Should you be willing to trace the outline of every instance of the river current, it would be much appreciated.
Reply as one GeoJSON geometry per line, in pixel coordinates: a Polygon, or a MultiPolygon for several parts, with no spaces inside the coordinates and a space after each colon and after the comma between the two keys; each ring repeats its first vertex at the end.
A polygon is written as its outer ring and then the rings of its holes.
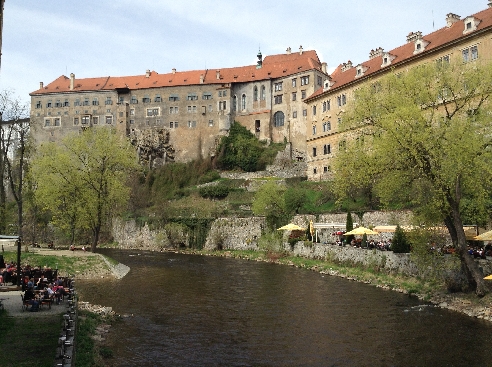
{"type": "Polygon", "coordinates": [[[236,259],[165,253],[111,250],[101,250],[106,254],[131,267],[130,273],[121,280],[76,281],[80,300],[112,307],[116,313],[131,315],[112,327],[107,342],[115,357],[107,360],[109,366],[492,366],[492,327],[489,323],[428,305],[412,297],[335,277],[293,267],[236,259]]]}

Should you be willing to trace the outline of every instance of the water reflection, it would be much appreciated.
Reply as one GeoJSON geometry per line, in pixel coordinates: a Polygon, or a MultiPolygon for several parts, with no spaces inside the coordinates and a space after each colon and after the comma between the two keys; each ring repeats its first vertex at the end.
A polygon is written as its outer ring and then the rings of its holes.
{"type": "Polygon", "coordinates": [[[77,287],[82,300],[113,307],[116,312],[134,314],[113,328],[108,341],[116,356],[109,365],[114,366],[485,366],[492,360],[491,343],[492,328],[489,324],[451,312],[424,305],[414,298],[342,279],[291,267],[232,259],[161,253],[107,250],[110,256],[132,267],[130,272],[122,281],[77,281],[77,287]]]}

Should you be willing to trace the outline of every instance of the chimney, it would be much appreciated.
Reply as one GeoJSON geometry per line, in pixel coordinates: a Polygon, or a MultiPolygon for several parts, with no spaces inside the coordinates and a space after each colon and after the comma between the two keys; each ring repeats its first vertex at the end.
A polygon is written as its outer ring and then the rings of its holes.
{"type": "Polygon", "coordinates": [[[44,85],[44,83],[42,82],[40,82],[40,88],[38,89],[43,89],[44,85]]]}
{"type": "Polygon", "coordinates": [[[75,75],[76,74],[72,73],[70,75],[70,90],[73,90],[74,88],[75,75]]]}
{"type": "Polygon", "coordinates": [[[422,32],[418,31],[419,32],[410,32],[407,36],[407,41],[408,43],[413,42],[417,40],[422,39],[422,32]]]}
{"type": "Polygon", "coordinates": [[[321,69],[323,73],[327,74],[327,68],[328,70],[327,63],[325,62],[323,62],[321,66],[321,69]]]}
{"type": "MultiPolygon", "coordinates": [[[[460,20],[460,16],[452,13],[448,13],[446,16],[446,24],[447,28],[451,27],[452,25],[460,20]]],[[[491,7],[492,1],[489,1],[489,7],[491,7]]]]}
{"type": "Polygon", "coordinates": [[[219,80],[220,80],[220,70],[217,70],[216,73],[216,79],[219,80]]]}
{"type": "Polygon", "coordinates": [[[291,54],[291,47],[288,47],[286,50],[287,55],[288,54],[291,54]]]}
{"type": "Polygon", "coordinates": [[[372,59],[379,56],[382,56],[384,49],[381,47],[379,47],[374,50],[371,50],[370,53],[369,58],[372,59]]]}
{"type": "Polygon", "coordinates": [[[200,84],[203,84],[204,82],[204,78],[203,74],[200,74],[200,84]]]}
{"type": "Polygon", "coordinates": [[[352,68],[353,65],[351,61],[349,60],[348,59],[347,63],[343,63],[341,69],[342,73],[343,72],[352,68]]]}
{"type": "Polygon", "coordinates": [[[151,73],[150,74],[150,70],[148,68],[146,71],[146,75],[145,73],[146,78],[149,78],[151,73]]]}
{"type": "Polygon", "coordinates": [[[300,55],[302,55],[303,51],[303,49],[302,45],[300,45],[299,50],[300,55]]]}
{"type": "Polygon", "coordinates": [[[172,70],[172,74],[175,74],[176,72],[176,68],[173,68],[172,70]]]}

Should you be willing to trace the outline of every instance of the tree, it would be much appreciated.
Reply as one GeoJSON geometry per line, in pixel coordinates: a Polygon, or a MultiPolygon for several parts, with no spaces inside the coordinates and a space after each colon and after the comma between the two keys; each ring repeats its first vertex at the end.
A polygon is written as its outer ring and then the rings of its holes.
{"type": "Polygon", "coordinates": [[[273,230],[287,223],[288,217],[285,202],[284,195],[286,188],[277,184],[275,181],[269,181],[260,187],[256,193],[254,199],[252,206],[252,210],[255,215],[265,216],[268,227],[273,230]]]}
{"type": "Polygon", "coordinates": [[[218,149],[219,153],[218,162],[219,167],[226,170],[239,169],[249,172],[260,170],[265,168],[265,163],[260,159],[265,148],[263,144],[248,130],[236,121],[231,126],[228,136],[224,136],[222,139],[218,149]]]}
{"type": "Polygon", "coordinates": [[[28,140],[30,128],[29,118],[29,108],[28,104],[24,103],[16,96],[12,90],[5,90],[0,92],[0,119],[1,123],[0,130],[0,231],[5,233],[6,227],[6,213],[7,191],[12,195],[17,205],[18,236],[22,237],[23,221],[23,181],[26,169],[27,157],[30,145],[28,140]],[[8,191],[5,184],[9,186],[8,191]]]}
{"type": "Polygon", "coordinates": [[[38,154],[33,163],[33,173],[37,186],[36,196],[53,215],[54,221],[57,225],[70,229],[73,242],[76,227],[82,227],[88,228],[92,231],[93,237],[91,251],[95,251],[103,225],[108,224],[112,216],[122,209],[129,196],[129,188],[125,185],[128,172],[137,167],[136,154],[128,141],[109,128],[97,128],[84,130],[82,134],[69,136],[60,143],[48,143],[41,146],[38,154]]]}
{"type": "MultiPolygon", "coordinates": [[[[349,232],[353,230],[354,229],[353,224],[353,219],[351,213],[352,212],[347,212],[346,223],[346,232],[349,232]]],[[[352,240],[355,237],[352,235],[347,235],[349,236],[345,236],[345,243],[346,243],[350,244],[352,240]]]]}
{"type": "Polygon", "coordinates": [[[402,228],[398,225],[397,225],[393,238],[393,240],[391,244],[391,250],[395,253],[409,253],[410,251],[410,244],[406,237],[406,236],[402,228]]]}
{"type": "Polygon", "coordinates": [[[492,107],[489,100],[492,95],[492,64],[449,64],[444,62],[440,64],[425,64],[400,73],[391,72],[376,82],[367,84],[356,91],[354,103],[344,116],[342,129],[352,129],[359,138],[347,143],[346,149],[338,154],[334,166],[336,173],[335,190],[342,197],[356,188],[370,183],[375,194],[379,196],[382,204],[394,206],[411,204],[417,217],[423,224],[445,224],[449,232],[469,282],[478,295],[485,295],[488,290],[478,266],[468,254],[463,224],[464,204],[473,208],[474,213],[487,213],[492,179],[492,152],[491,148],[492,128],[489,117],[492,112],[492,107]]]}

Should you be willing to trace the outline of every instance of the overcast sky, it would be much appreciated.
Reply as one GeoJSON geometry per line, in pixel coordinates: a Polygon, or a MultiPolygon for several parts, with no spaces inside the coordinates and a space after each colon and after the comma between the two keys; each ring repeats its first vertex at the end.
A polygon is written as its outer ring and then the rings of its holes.
{"type": "Polygon", "coordinates": [[[49,83],[61,75],[75,74],[77,78],[107,76],[142,75],[148,68],[164,74],[175,68],[179,71],[209,68],[213,69],[255,64],[259,47],[263,56],[282,53],[290,46],[294,52],[302,45],[304,50],[315,49],[322,62],[327,62],[330,71],[343,62],[351,60],[355,65],[368,59],[370,50],[380,47],[388,51],[405,43],[408,32],[421,31],[424,35],[445,26],[446,14],[452,12],[463,18],[487,8],[488,0],[306,0],[302,1],[284,0],[277,1],[265,0],[130,0],[5,0],[2,54],[0,77],[0,89],[13,89],[22,100],[30,101],[29,93],[39,88],[39,82],[49,83]]]}

